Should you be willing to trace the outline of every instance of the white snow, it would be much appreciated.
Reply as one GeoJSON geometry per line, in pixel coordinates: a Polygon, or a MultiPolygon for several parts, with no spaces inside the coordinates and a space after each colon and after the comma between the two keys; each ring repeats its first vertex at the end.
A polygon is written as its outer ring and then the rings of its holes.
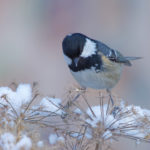
{"type": "Polygon", "coordinates": [[[10,107],[10,109],[12,109],[10,105],[12,105],[12,106],[18,114],[21,112],[21,106],[28,103],[32,98],[32,89],[30,84],[21,84],[17,87],[16,91],[12,91],[10,88],[6,87],[0,87],[0,98],[1,104],[2,104],[6,105],[10,107]],[[7,102],[5,99],[3,96],[6,96],[7,102]],[[9,102],[10,104],[7,103],[9,102]]]}
{"type": "Polygon", "coordinates": [[[87,122],[93,127],[97,127],[97,124],[101,119],[100,107],[98,106],[93,106],[92,109],[94,113],[96,116],[97,117],[93,116],[93,115],[89,107],[87,110],[87,114],[92,118],[92,121],[89,117],[86,121],[87,122]]]}
{"type": "Polygon", "coordinates": [[[91,128],[87,128],[86,132],[85,133],[85,137],[88,139],[92,139],[92,137],[93,137],[91,128]]]}
{"type": "Polygon", "coordinates": [[[30,150],[32,146],[32,142],[30,138],[24,135],[19,141],[16,145],[15,148],[15,150],[19,150],[23,149],[26,150],[30,150]]]}
{"type": "MultiPolygon", "coordinates": [[[[85,137],[88,139],[94,138],[94,134],[98,131],[103,131],[99,133],[98,138],[102,138],[105,140],[110,139],[115,135],[123,135],[127,137],[130,136],[136,139],[145,139],[149,138],[150,134],[150,110],[144,109],[139,106],[129,105],[127,107],[123,101],[116,107],[109,106],[110,110],[107,111],[108,107],[107,103],[102,106],[99,105],[95,106],[91,106],[93,113],[91,111],[89,107],[85,112],[78,108],[71,110],[72,112],[80,115],[80,119],[82,119],[82,124],[86,125],[85,137]],[[86,111],[87,115],[84,115],[86,111]],[[87,116],[91,116],[88,119],[87,116]]],[[[0,87],[0,104],[4,104],[0,106],[2,109],[3,105],[8,105],[8,118],[3,117],[0,122],[3,124],[7,124],[9,128],[14,128],[16,124],[14,120],[11,120],[12,106],[16,111],[18,115],[23,109],[22,105],[29,103],[32,99],[32,89],[30,84],[20,84],[15,91],[14,91],[7,87],[0,87]]],[[[19,150],[23,149],[26,150],[30,150],[32,146],[32,142],[30,138],[23,134],[19,141],[17,141],[15,136],[7,131],[6,133],[0,133],[0,149],[5,150],[19,150]]],[[[34,105],[28,114],[34,115],[34,113],[38,116],[39,114],[40,117],[49,115],[49,112],[53,112],[59,115],[63,114],[63,110],[60,108],[62,100],[58,98],[54,98],[46,97],[41,100],[40,105],[34,105]]],[[[53,134],[49,134],[49,144],[55,144],[59,141],[64,142],[64,137],[60,135],[53,134]]],[[[82,133],[78,133],[78,131],[73,131],[75,132],[71,132],[70,136],[80,139],[83,135],[82,133]]],[[[44,146],[43,140],[36,143],[39,148],[44,146]]],[[[72,126],[69,126],[68,129],[73,129],[72,126]]],[[[60,118],[60,122],[62,121],[60,118]]],[[[73,120],[68,120],[71,121],[73,120]]]]}
{"type": "MultiPolygon", "coordinates": [[[[104,103],[103,107],[97,106],[92,106],[91,108],[93,111],[95,115],[96,116],[94,116],[89,108],[87,110],[87,114],[93,119],[88,118],[87,120],[86,118],[86,122],[91,125],[92,128],[96,128],[99,126],[98,123],[103,123],[104,125],[104,129],[106,129],[106,130],[102,136],[102,138],[106,139],[110,138],[113,134],[114,133],[118,134],[129,135],[138,138],[143,138],[143,140],[146,136],[150,135],[150,128],[148,124],[143,123],[144,117],[148,117],[145,119],[148,119],[150,123],[150,110],[144,109],[138,106],[132,106],[134,105],[125,106],[122,102],[120,106],[119,105],[120,111],[116,116],[114,116],[113,113],[111,113],[106,114],[107,109],[107,105],[105,104],[104,103]]],[[[85,133],[92,136],[92,130],[91,133],[88,133],[88,131],[85,133]]]]}
{"type": "Polygon", "coordinates": [[[13,135],[10,133],[7,132],[5,133],[0,136],[0,149],[5,150],[13,150],[15,146],[15,140],[16,140],[14,136],[15,135],[13,135]]]}
{"type": "Polygon", "coordinates": [[[49,137],[49,143],[53,145],[54,144],[56,144],[58,136],[55,134],[50,134],[49,137]]]}
{"type": "Polygon", "coordinates": [[[107,130],[107,132],[106,130],[102,136],[104,139],[105,140],[111,137],[112,137],[112,132],[109,130],[107,130]]]}
{"type": "Polygon", "coordinates": [[[64,142],[65,138],[64,140],[64,137],[60,136],[58,136],[55,134],[50,134],[49,137],[49,143],[52,145],[57,143],[58,142],[64,142]]]}
{"type": "Polygon", "coordinates": [[[20,84],[17,88],[16,92],[18,99],[18,103],[20,107],[23,103],[24,104],[29,103],[32,98],[32,89],[30,84],[20,84]]]}
{"type": "Polygon", "coordinates": [[[4,133],[0,136],[0,149],[5,150],[23,150],[21,149],[27,150],[31,150],[32,144],[32,142],[30,138],[24,135],[16,144],[16,140],[17,141],[15,136],[12,134],[8,132],[4,133]]]}
{"type": "Polygon", "coordinates": [[[82,111],[78,108],[77,108],[73,111],[77,114],[82,114],[82,111]]]}
{"type": "Polygon", "coordinates": [[[57,138],[57,141],[64,142],[65,138],[64,140],[64,137],[61,136],[57,138]]]}
{"type": "Polygon", "coordinates": [[[61,99],[56,98],[52,98],[46,97],[42,99],[40,103],[40,106],[44,107],[43,108],[43,110],[57,113],[58,114],[62,114],[62,110],[60,109],[59,108],[60,102],[61,104],[61,99]]]}
{"type": "Polygon", "coordinates": [[[41,148],[44,146],[44,142],[42,141],[38,141],[37,144],[38,147],[41,148]]]}
{"type": "Polygon", "coordinates": [[[115,118],[111,115],[106,115],[107,107],[106,103],[105,105],[104,103],[103,107],[98,106],[100,105],[96,106],[93,106],[91,107],[95,115],[94,117],[89,107],[87,110],[87,114],[92,118],[92,121],[89,117],[89,119],[86,119],[86,123],[87,122],[93,127],[97,127],[97,123],[99,122],[103,122],[101,121],[106,120],[104,122],[106,127],[110,122],[111,124],[111,121],[115,118]],[[103,111],[103,115],[102,113],[103,111]]]}

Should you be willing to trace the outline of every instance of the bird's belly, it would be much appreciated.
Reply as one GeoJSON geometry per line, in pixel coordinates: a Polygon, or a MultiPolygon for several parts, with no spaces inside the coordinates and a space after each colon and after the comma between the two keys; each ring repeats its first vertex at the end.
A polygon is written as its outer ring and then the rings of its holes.
{"type": "Polygon", "coordinates": [[[74,77],[81,86],[84,87],[92,88],[97,89],[110,89],[114,87],[116,85],[120,78],[121,72],[121,67],[119,70],[115,70],[110,72],[111,71],[106,71],[108,72],[101,71],[97,73],[94,69],[87,69],[83,71],[73,72],[72,70],[71,72],[74,77]]]}

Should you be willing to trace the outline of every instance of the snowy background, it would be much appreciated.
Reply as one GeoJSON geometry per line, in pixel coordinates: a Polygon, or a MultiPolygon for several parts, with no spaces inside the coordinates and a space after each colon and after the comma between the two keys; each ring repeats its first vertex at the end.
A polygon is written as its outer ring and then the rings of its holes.
{"type": "MultiPolygon", "coordinates": [[[[65,63],[62,53],[61,43],[64,36],[69,33],[76,32],[81,32],[93,38],[103,41],[111,47],[120,51],[125,55],[130,56],[140,56],[144,59],[133,62],[133,66],[130,68],[125,68],[123,75],[119,83],[112,91],[124,99],[130,104],[139,105],[150,110],[150,104],[149,100],[150,94],[150,77],[149,65],[150,61],[149,56],[150,23],[150,1],[144,0],[125,0],[127,1],[119,0],[110,1],[102,0],[85,0],[81,1],[77,0],[63,0],[59,1],[57,0],[41,1],[37,0],[29,1],[21,0],[23,1],[15,0],[12,1],[8,0],[1,0],[0,3],[0,79],[0,86],[7,86],[14,82],[19,83],[23,82],[30,83],[37,81],[39,84],[39,90],[41,94],[48,96],[56,95],[56,97],[63,97],[66,90],[69,86],[76,83],[69,71],[65,63]]],[[[142,144],[135,148],[135,144],[131,141],[126,142],[123,140],[120,147],[117,145],[118,150],[120,149],[141,149],[148,150],[150,145],[142,144]]],[[[95,91],[90,90],[93,95],[94,95],[95,91]]]]}

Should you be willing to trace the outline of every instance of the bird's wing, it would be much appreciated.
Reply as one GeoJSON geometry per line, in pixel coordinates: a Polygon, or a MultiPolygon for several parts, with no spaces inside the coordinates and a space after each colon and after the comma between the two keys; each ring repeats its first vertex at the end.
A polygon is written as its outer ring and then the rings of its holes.
{"type": "Polygon", "coordinates": [[[119,52],[115,50],[110,50],[109,55],[106,57],[110,58],[108,59],[117,63],[123,63],[124,65],[131,66],[131,63],[129,59],[125,57],[119,52]]]}
{"type": "Polygon", "coordinates": [[[134,60],[142,58],[140,57],[124,57],[119,51],[115,50],[112,49],[108,47],[108,46],[101,42],[98,42],[97,45],[98,51],[99,51],[106,57],[110,60],[117,63],[121,63],[128,66],[131,66],[131,64],[130,60],[134,60]]]}

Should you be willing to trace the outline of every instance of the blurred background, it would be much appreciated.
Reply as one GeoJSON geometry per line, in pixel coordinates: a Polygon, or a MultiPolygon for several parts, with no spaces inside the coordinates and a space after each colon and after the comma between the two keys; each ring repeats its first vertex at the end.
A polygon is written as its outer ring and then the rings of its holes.
{"type": "MultiPolygon", "coordinates": [[[[0,86],[9,86],[12,82],[21,83],[23,82],[28,83],[38,82],[39,86],[39,91],[44,95],[54,95],[61,98],[64,94],[69,86],[77,84],[71,75],[62,55],[62,41],[65,35],[74,32],[81,32],[92,38],[99,40],[105,43],[109,46],[120,51],[126,56],[140,56],[144,58],[134,62],[132,67],[125,67],[122,77],[118,85],[113,90],[113,92],[120,96],[130,104],[138,105],[150,109],[150,68],[149,70],[150,61],[149,57],[150,53],[150,1],[146,0],[115,0],[111,1],[105,0],[46,0],[43,1],[39,0],[23,0],[21,1],[17,0],[0,0],[0,86]]],[[[132,142],[127,147],[124,141],[122,141],[121,146],[122,150],[131,149],[132,150],[136,147],[134,142],[132,142]],[[124,149],[123,149],[122,145],[125,144],[124,149]]],[[[136,149],[148,150],[150,145],[144,144],[140,144],[136,149]]],[[[120,149],[117,145],[118,150],[120,149]]]]}

